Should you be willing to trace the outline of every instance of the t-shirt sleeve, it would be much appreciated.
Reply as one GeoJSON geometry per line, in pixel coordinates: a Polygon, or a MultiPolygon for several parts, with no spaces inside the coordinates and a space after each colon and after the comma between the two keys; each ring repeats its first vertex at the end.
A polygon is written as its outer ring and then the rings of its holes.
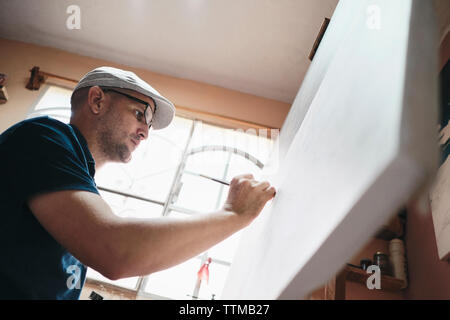
{"type": "Polygon", "coordinates": [[[75,138],[71,138],[64,134],[59,130],[44,125],[33,123],[28,123],[17,129],[12,136],[9,142],[9,155],[8,168],[13,177],[12,184],[15,194],[19,194],[22,201],[27,201],[31,197],[37,194],[55,191],[70,190],[81,190],[98,193],[94,180],[89,173],[86,161],[79,146],[74,145],[75,138]]]}

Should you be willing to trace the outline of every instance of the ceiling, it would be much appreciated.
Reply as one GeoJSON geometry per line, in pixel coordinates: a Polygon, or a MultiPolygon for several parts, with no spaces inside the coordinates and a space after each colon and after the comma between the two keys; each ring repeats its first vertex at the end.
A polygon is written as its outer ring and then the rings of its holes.
{"type": "Polygon", "coordinates": [[[339,0],[127,0],[38,0],[0,0],[0,37],[38,44],[173,76],[207,83],[288,103],[292,103],[309,66],[308,56],[325,16],[330,18],[339,0]],[[81,29],[68,30],[65,22],[71,14],[66,12],[68,6],[76,3],[81,9],[81,29]]]}
{"type": "MultiPolygon", "coordinates": [[[[0,37],[47,46],[181,78],[203,82],[288,103],[292,103],[309,66],[308,56],[324,18],[331,16],[339,0],[126,0],[0,0],[0,37]],[[81,13],[81,28],[73,30],[66,28],[66,22],[71,14],[65,11],[76,1],[81,13]]],[[[434,0],[439,19],[439,28],[441,40],[450,27],[450,0],[434,0]]]]}

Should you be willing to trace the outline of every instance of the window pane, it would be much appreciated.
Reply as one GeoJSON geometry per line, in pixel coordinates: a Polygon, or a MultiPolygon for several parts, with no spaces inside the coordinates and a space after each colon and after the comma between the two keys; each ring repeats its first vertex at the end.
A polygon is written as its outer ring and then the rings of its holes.
{"type": "Polygon", "coordinates": [[[232,262],[234,256],[239,244],[243,230],[241,230],[219,243],[209,249],[208,250],[208,254],[211,258],[221,260],[227,262],[232,262]]]}
{"type": "Polygon", "coordinates": [[[248,129],[245,130],[241,129],[226,129],[203,123],[198,123],[194,132],[193,138],[191,143],[190,148],[196,148],[209,145],[218,145],[236,148],[249,153],[263,163],[267,161],[269,157],[273,143],[272,139],[267,139],[268,132],[264,130],[248,129]]]}
{"type": "Polygon", "coordinates": [[[174,299],[192,299],[197,279],[197,273],[201,266],[201,261],[197,258],[193,258],[183,263],[162,271],[156,272],[150,275],[145,290],[146,292],[174,299]]]}
{"type": "Polygon", "coordinates": [[[233,130],[218,127],[204,123],[199,121],[196,126],[191,143],[190,148],[193,148],[206,145],[223,145],[225,141],[227,132],[231,131],[233,130]]]}
{"type": "Polygon", "coordinates": [[[225,266],[221,264],[212,262],[209,266],[209,283],[202,281],[199,293],[199,299],[206,300],[211,300],[213,294],[215,299],[220,299],[225,283],[229,270],[229,266],[225,266]]]}
{"type": "Polygon", "coordinates": [[[35,108],[35,110],[50,108],[54,108],[65,107],[70,109],[70,99],[72,90],[64,88],[57,86],[48,86],[46,91],[39,101],[35,108]]]}
{"type": "Polygon", "coordinates": [[[27,119],[46,115],[50,116],[56,119],[65,123],[69,123],[71,113],[70,106],[70,100],[71,90],[63,88],[56,86],[47,86],[45,92],[41,97],[35,107],[33,111],[28,114],[27,119]]]}
{"type": "MultiPolygon", "coordinates": [[[[219,201],[219,196],[222,194],[227,194],[229,187],[209,179],[190,174],[185,172],[181,178],[181,188],[177,198],[175,198],[175,205],[181,207],[200,212],[206,212],[213,211],[224,204],[219,201]]],[[[186,164],[185,170],[195,173],[201,173],[216,178],[222,179],[224,172],[228,155],[226,152],[213,152],[221,154],[223,159],[222,163],[208,163],[208,158],[212,152],[203,152],[189,157],[186,164]]]]}
{"type": "MultiPolygon", "coordinates": [[[[245,230],[240,230],[224,240],[213,246],[204,252],[199,255],[203,255],[206,251],[209,257],[223,261],[231,263],[233,259],[241,238],[242,234],[245,230]]],[[[181,219],[189,219],[191,214],[182,213],[172,210],[169,211],[169,216],[181,219]]]]}
{"type": "MultiPolygon", "coordinates": [[[[202,282],[199,293],[199,299],[211,299],[213,293],[216,299],[220,298],[226,279],[229,270],[229,266],[214,262],[214,259],[218,259],[227,262],[231,262],[243,231],[242,230],[207,250],[207,255],[213,259],[212,263],[209,266],[209,284],[202,282]]],[[[189,215],[174,211],[170,211],[169,216],[181,219],[189,219],[189,215]]],[[[203,252],[196,258],[197,262],[197,273],[201,266],[201,261],[199,258],[206,252],[203,252]]],[[[195,288],[196,280],[196,276],[195,276],[193,288],[195,288]]]]}
{"type": "Polygon", "coordinates": [[[252,162],[245,158],[239,155],[233,154],[231,157],[230,163],[227,174],[227,180],[230,181],[234,176],[239,175],[246,173],[250,173],[254,175],[255,179],[259,180],[261,175],[262,170],[258,167],[252,162]]]}
{"type": "Polygon", "coordinates": [[[230,153],[226,151],[203,151],[188,156],[186,163],[185,170],[197,173],[201,173],[215,178],[222,178],[224,173],[225,167],[228,161],[230,153]]]}
{"type": "Polygon", "coordinates": [[[99,190],[102,197],[108,204],[116,215],[121,217],[144,218],[159,217],[161,216],[163,207],[161,205],[148,202],[128,197],[123,196],[116,194],[99,190]]]}

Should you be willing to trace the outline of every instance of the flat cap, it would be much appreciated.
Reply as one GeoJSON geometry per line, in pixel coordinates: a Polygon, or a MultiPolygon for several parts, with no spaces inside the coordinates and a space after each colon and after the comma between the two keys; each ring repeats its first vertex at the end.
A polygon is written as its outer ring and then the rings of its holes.
{"type": "Polygon", "coordinates": [[[163,96],[145,81],[138,77],[135,73],[116,68],[103,66],[93,70],[84,75],[75,87],[74,92],[79,89],[86,87],[96,86],[129,89],[140,93],[151,98],[155,101],[157,108],[152,123],[152,128],[156,130],[166,128],[171,122],[175,114],[175,108],[172,102],[163,96]]]}

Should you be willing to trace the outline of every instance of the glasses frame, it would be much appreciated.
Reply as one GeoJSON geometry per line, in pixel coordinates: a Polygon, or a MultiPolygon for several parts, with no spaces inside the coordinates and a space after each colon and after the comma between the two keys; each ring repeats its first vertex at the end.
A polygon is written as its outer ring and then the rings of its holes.
{"type": "Polygon", "coordinates": [[[130,99],[145,105],[144,113],[144,117],[145,121],[148,126],[149,130],[151,128],[152,124],[156,111],[157,106],[155,101],[152,97],[148,97],[153,101],[155,108],[154,112],[152,108],[151,108],[149,103],[145,101],[125,93],[119,91],[112,88],[102,87],[100,87],[104,93],[106,93],[110,91],[113,92],[117,93],[126,97],[130,99]],[[147,110],[149,106],[152,113],[152,117],[151,117],[150,121],[147,121],[147,110]]]}

